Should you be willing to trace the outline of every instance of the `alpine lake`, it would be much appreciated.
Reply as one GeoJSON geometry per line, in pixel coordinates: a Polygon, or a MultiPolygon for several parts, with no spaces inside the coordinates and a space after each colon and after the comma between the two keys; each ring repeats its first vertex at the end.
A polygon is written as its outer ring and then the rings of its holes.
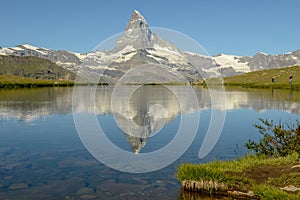
{"type": "MultiPolygon", "coordinates": [[[[16,200],[88,199],[210,199],[197,194],[188,196],[182,192],[180,182],[176,179],[177,167],[183,163],[201,163],[216,160],[232,160],[242,156],[248,152],[244,145],[249,139],[258,140],[259,136],[258,131],[252,126],[259,122],[258,118],[273,120],[276,124],[280,121],[291,124],[300,119],[300,91],[285,89],[260,89],[226,88],[215,102],[211,100],[211,94],[217,92],[200,86],[192,86],[196,100],[186,95],[186,86],[152,86],[124,86],[121,93],[115,92],[114,86],[97,86],[94,95],[81,95],[82,99],[73,96],[73,87],[36,88],[32,89],[0,89],[0,199],[16,200]],[[84,132],[78,134],[74,114],[84,112],[94,115],[106,136],[114,145],[134,155],[157,151],[167,145],[174,139],[181,124],[182,116],[197,116],[201,120],[189,123],[197,123],[197,128],[194,139],[188,149],[176,161],[161,169],[145,173],[131,173],[113,169],[99,161],[88,151],[81,139],[84,132]],[[216,139],[216,143],[204,158],[199,158],[199,150],[203,144],[211,121],[216,120],[212,114],[215,110],[226,114],[220,136],[216,139]],[[125,102],[125,94],[130,95],[125,102]]],[[[82,94],[92,89],[88,86],[78,87],[82,94]]],[[[188,135],[189,129],[185,129],[188,135]]]]}

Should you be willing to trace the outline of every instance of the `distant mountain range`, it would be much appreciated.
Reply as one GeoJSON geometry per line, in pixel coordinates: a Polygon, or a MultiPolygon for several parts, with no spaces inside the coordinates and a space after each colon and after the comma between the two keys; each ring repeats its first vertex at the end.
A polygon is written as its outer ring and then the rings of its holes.
{"type": "Polygon", "coordinates": [[[0,46],[0,55],[11,55],[23,57],[31,56],[47,60],[49,60],[54,63],[60,66],[73,72],[77,71],[86,55],[81,55],[83,54],[69,52],[65,50],[52,50],[44,48],[38,47],[33,46],[28,44],[23,44],[15,47],[11,47],[1,48],[0,46]]]}
{"type": "Polygon", "coordinates": [[[206,57],[199,55],[193,53],[185,52],[185,54],[190,60],[194,60],[193,63],[197,63],[199,67],[201,67],[209,76],[213,76],[219,72],[223,77],[226,77],[258,70],[280,68],[294,66],[300,66],[300,50],[284,54],[273,55],[269,55],[261,52],[258,53],[253,56],[240,56],[221,54],[211,57],[206,57]]]}
{"type": "Polygon", "coordinates": [[[224,77],[231,76],[257,70],[285,67],[300,65],[300,50],[284,54],[274,55],[270,55],[260,52],[252,56],[239,56],[222,54],[210,57],[188,52],[182,52],[175,46],[162,38],[156,34],[151,32],[145,19],[138,11],[134,11],[123,33],[112,50],[106,51],[96,51],[82,54],[78,53],[69,52],[65,50],[54,50],[33,46],[28,44],[24,44],[13,47],[0,48],[0,55],[5,56],[16,56],[23,57],[30,56],[51,61],[57,65],[74,73],[76,73],[82,64],[94,72],[103,74],[102,82],[114,82],[130,70],[137,66],[146,65],[159,65],[164,67],[164,70],[153,69],[152,75],[149,71],[144,75],[136,76],[132,76],[130,81],[135,82],[149,82],[153,81],[158,82],[182,80],[179,74],[183,75],[188,81],[192,81],[196,79],[211,77],[215,77],[219,74],[224,77]],[[153,77],[159,75],[158,79],[153,77]]]}

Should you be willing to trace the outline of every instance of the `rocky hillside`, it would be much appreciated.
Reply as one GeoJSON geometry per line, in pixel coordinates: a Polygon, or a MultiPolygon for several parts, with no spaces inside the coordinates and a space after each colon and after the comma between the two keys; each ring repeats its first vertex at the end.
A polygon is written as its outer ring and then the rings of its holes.
{"type": "Polygon", "coordinates": [[[0,75],[8,75],[21,76],[29,78],[42,79],[64,79],[71,80],[76,78],[74,77],[76,77],[74,73],[67,70],[48,60],[40,58],[29,56],[23,56],[25,57],[17,56],[12,56],[14,55],[6,56],[0,55],[0,75]]]}

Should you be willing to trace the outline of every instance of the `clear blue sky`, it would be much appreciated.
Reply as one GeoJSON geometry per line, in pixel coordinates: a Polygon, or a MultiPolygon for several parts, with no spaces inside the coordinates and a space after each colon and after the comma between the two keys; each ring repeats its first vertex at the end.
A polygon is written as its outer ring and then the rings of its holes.
{"type": "Polygon", "coordinates": [[[212,55],[220,53],[243,55],[252,55],[260,51],[272,54],[284,53],[300,49],[300,0],[294,0],[169,0],[45,0],[0,0],[0,46],[4,47],[27,43],[38,46],[54,49],[64,49],[76,52],[88,52],[105,39],[124,30],[133,10],[137,9],[143,14],[150,26],[168,28],[181,32],[193,38],[199,43],[212,55]]]}

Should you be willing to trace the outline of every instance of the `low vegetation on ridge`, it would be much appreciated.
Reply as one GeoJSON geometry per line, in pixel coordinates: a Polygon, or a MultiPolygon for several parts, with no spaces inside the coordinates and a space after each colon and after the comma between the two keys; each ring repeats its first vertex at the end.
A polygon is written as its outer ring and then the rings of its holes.
{"type": "Polygon", "coordinates": [[[37,79],[29,78],[18,76],[0,75],[0,88],[24,88],[43,87],[63,86],[72,86],[74,85],[74,81],[68,80],[49,80],[37,79]]]}
{"type": "Polygon", "coordinates": [[[227,86],[240,86],[244,87],[265,88],[291,88],[289,81],[289,77],[292,75],[293,76],[292,87],[294,89],[300,89],[300,66],[292,66],[294,67],[281,68],[255,71],[235,76],[224,78],[224,85],[227,86]],[[272,81],[273,78],[273,83],[272,81]]]}
{"type": "Polygon", "coordinates": [[[0,55],[0,75],[20,76],[28,78],[40,79],[55,80],[56,79],[74,80],[76,76],[75,74],[67,70],[48,60],[31,56],[16,56],[10,55],[8,56],[0,55]]]}

